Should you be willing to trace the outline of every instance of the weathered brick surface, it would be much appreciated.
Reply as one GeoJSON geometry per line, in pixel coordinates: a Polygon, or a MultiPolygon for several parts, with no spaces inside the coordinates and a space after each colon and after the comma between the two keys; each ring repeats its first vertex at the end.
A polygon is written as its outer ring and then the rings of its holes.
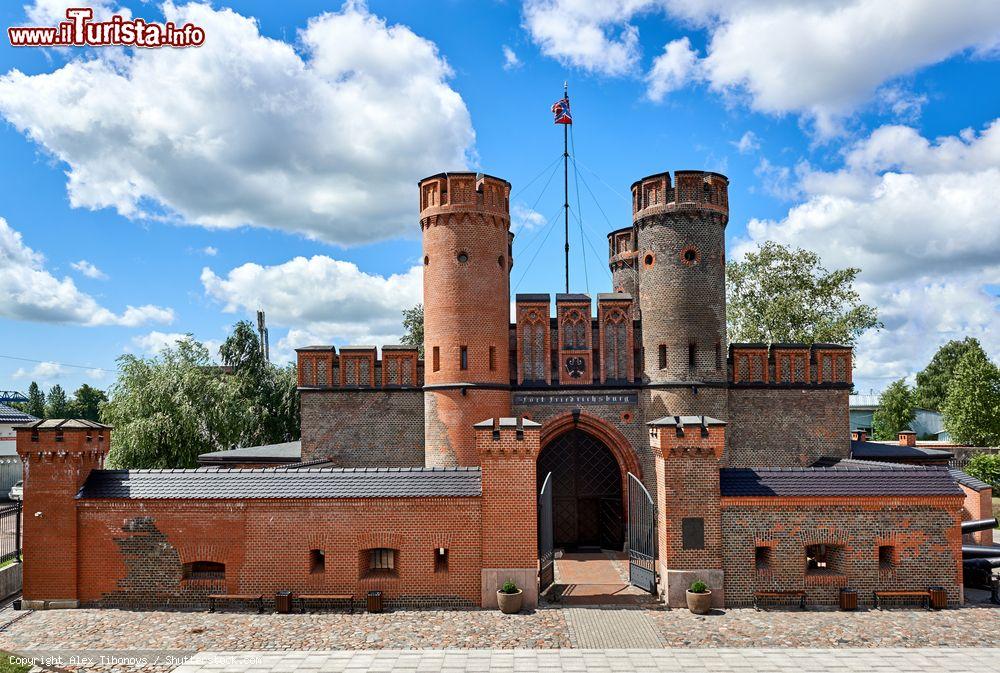
{"type": "Polygon", "coordinates": [[[780,466],[809,466],[822,457],[848,457],[850,430],[848,402],[849,391],[844,389],[749,388],[731,388],[728,392],[728,465],[734,467],[780,466]]]}
{"type": "Polygon", "coordinates": [[[957,524],[961,516],[961,498],[859,498],[851,499],[787,498],[723,498],[722,502],[723,556],[727,605],[748,605],[756,590],[806,590],[810,604],[835,604],[841,586],[857,589],[861,605],[870,604],[873,590],[908,590],[939,586],[947,588],[950,603],[957,603],[961,594],[961,539],[957,524]],[[838,549],[831,557],[831,566],[826,574],[806,574],[806,546],[824,543],[838,549]],[[893,546],[896,562],[892,567],[879,567],[879,549],[880,545],[893,546]],[[769,566],[758,571],[755,564],[755,550],[758,545],[771,548],[769,566]]]}
{"type": "Polygon", "coordinates": [[[80,537],[89,541],[80,547],[80,599],[83,604],[143,608],[204,608],[208,592],[273,594],[279,590],[315,593],[352,593],[361,600],[368,590],[382,590],[390,604],[480,604],[480,498],[410,498],[390,499],[293,500],[232,502],[220,501],[90,501],[79,506],[80,537]],[[182,580],[182,564],[195,561],[212,561],[225,564],[225,580],[182,580]],[[393,573],[370,573],[366,549],[387,548],[396,550],[393,573]],[[324,572],[310,572],[310,550],[325,551],[324,572]],[[448,549],[448,571],[435,570],[435,549],[448,549]]]}
{"type": "Polygon", "coordinates": [[[424,393],[419,390],[357,390],[335,389],[313,390],[302,389],[300,393],[301,417],[302,461],[324,458],[332,460],[338,467],[411,467],[424,465],[424,393]]]}
{"type": "Polygon", "coordinates": [[[727,179],[719,174],[684,171],[676,171],[676,185],[672,186],[670,173],[649,177],[633,185],[633,218],[638,229],[637,256],[639,287],[639,303],[643,324],[642,336],[646,378],[654,382],[687,381],[726,382],[725,263],[725,226],[728,220],[727,179]],[[666,361],[661,368],[660,346],[666,346],[666,361]],[[689,348],[694,344],[694,367],[690,362],[689,348]]]}
{"type": "MultiPolygon", "coordinates": [[[[960,483],[961,488],[965,496],[963,507],[963,520],[980,520],[994,517],[992,502],[993,489],[985,489],[981,491],[977,491],[960,483]]],[[[968,543],[972,544],[987,545],[993,545],[993,528],[982,531],[979,531],[966,536],[968,543]]]]}
{"type": "MultiPolygon", "coordinates": [[[[425,368],[425,383],[429,386],[475,384],[501,388],[509,385],[509,276],[512,262],[509,210],[509,182],[473,173],[448,173],[427,178],[420,182],[420,223],[423,236],[424,268],[424,331],[425,357],[431,364],[425,368]]],[[[478,460],[473,447],[471,425],[491,416],[509,416],[509,391],[466,389],[467,395],[454,388],[427,391],[426,458],[427,465],[476,465],[478,460]]]]}

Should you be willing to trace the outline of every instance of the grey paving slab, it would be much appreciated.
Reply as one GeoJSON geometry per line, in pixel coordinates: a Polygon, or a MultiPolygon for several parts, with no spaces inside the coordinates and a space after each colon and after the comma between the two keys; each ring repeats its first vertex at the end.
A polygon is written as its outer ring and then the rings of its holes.
{"type": "Polygon", "coordinates": [[[782,649],[752,648],[678,649],[612,648],[545,651],[533,650],[462,651],[443,650],[302,652],[254,652],[198,653],[176,669],[174,673],[250,673],[278,673],[282,671],[379,671],[412,670],[446,673],[452,671],[524,671],[532,673],[612,673],[619,671],[686,673],[764,673],[790,673],[863,670],[890,673],[963,673],[1000,673],[1000,648],[960,648],[782,649]]]}

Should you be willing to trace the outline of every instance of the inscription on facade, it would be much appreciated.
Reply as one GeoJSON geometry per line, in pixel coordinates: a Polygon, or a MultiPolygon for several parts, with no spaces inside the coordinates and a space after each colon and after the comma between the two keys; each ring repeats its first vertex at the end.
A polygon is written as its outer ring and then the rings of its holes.
{"type": "Polygon", "coordinates": [[[636,405],[638,401],[638,393],[627,393],[625,394],[565,394],[546,396],[519,394],[513,394],[513,405],[636,405]]]}

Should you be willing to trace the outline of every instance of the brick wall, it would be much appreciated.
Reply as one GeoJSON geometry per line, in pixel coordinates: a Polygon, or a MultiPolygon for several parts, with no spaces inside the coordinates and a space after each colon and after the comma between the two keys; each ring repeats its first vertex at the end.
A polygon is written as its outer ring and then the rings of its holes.
{"type": "Polygon", "coordinates": [[[424,432],[425,441],[424,462],[428,467],[479,466],[479,458],[475,446],[474,424],[486,418],[510,416],[510,404],[511,396],[509,391],[474,388],[452,388],[444,389],[426,390],[424,394],[425,405],[424,432]]]}
{"type": "Polygon", "coordinates": [[[300,391],[302,458],[303,462],[326,457],[341,467],[405,467],[424,466],[424,393],[420,390],[314,390],[304,389],[300,391]]]}
{"type": "MultiPolygon", "coordinates": [[[[992,497],[993,490],[989,488],[977,491],[963,484],[959,484],[965,496],[963,507],[963,520],[977,520],[993,518],[992,497]]],[[[993,528],[969,534],[966,538],[969,544],[993,545],[993,528]]]]}
{"type": "Polygon", "coordinates": [[[861,605],[871,604],[873,590],[909,590],[941,585],[947,589],[950,603],[958,603],[961,597],[960,498],[861,498],[849,499],[793,498],[722,498],[723,554],[727,606],[750,605],[755,590],[806,590],[809,604],[836,604],[840,587],[857,589],[861,605]],[[834,550],[826,573],[806,574],[806,546],[824,543],[834,550]],[[755,563],[756,546],[770,547],[768,566],[758,570],[755,563]],[[879,566],[879,546],[892,547],[892,566],[879,566]]]}
{"type": "Polygon", "coordinates": [[[471,606],[480,604],[480,498],[382,498],[378,499],[211,501],[89,501],[79,504],[80,537],[87,542],[79,548],[80,603],[104,607],[161,608],[204,608],[209,592],[267,593],[269,602],[277,590],[318,593],[352,593],[361,600],[368,590],[382,590],[389,605],[471,606]],[[184,580],[182,574],[183,563],[210,561],[225,564],[225,580],[184,580]],[[388,573],[369,572],[366,550],[375,548],[395,549],[395,571],[388,573]],[[324,572],[313,572],[310,550],[324,551],[324,572]],[[436,549],[447,549],[447,571],[435,566],[436,549]]]}
{"type": "Polygon", "coordinates": [[[734,467],[787,466],[809,466],[821,457],[850,457],[850,427],[847,389],[747,388],[731,388],[728,392],[728,465],[734,467]]]}

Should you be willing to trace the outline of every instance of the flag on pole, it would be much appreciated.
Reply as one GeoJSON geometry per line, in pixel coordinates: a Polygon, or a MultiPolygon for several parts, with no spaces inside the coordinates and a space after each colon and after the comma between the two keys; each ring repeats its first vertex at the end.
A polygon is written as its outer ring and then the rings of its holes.
{"type": "Polygon", "coordinates": [[[573,124],[570,109],[570,105],[568,97],[564,97],[552,105],[551,110],[554,115],[554,124],[573,124]]]}

